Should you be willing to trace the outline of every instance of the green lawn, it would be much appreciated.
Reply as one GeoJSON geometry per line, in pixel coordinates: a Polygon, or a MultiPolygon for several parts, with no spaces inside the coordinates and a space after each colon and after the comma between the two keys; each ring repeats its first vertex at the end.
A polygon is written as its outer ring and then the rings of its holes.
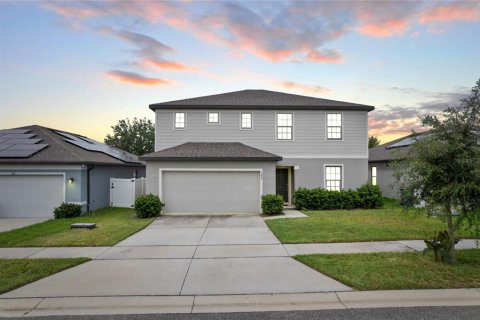
{"type": "Polygon", "coordinates": [[[453,265],[445,264],[434,261],[431,255],[425,257],[421,252],[352,254],[306,255],[296,256],[295,259],[357,290],[419,289],[450,288],[457,288],[480,287],[480,249],[457,250],[458,263],[453,265]]]}
{"type": "Polygon", "coordinates": [[[0,259],[0,294],[7,292],[45,277],[80,264],[90,260],[87,258],[71,258],[67,259],[0,259]]]}
{"type": "MultiPolygon", "coordinates": [[[[420,209],[413,213],[404,212],[402,208],[390,200],[385,207],[380,209],[360,210],[314,211],[302,211],[310,217],[308,218],[280,219],[267,220],[266,223],[279,240],[284,243],[304,243],[378,241],[423,239],[433,237],[434,233],[446,229],[446,225],[435,218],[428,218],[420,209]]],[[[472,237],[471,233],[464,230],[458,235],[465,238],[472,237]]]]}
{"type": "Polygon", "coordinates": [[[73,246],[110,246],[115,244],[142,229],[152,222],[154,218],[144,219],[138,219],[135,214],[134,210],[126,208],[105,208],[80,216],[82,217],[67,219],[51,220],[23,228],[0,233],[0,247],[10,247],[73,246]],[[76,222],[92,222],[97,224],[96,228],[91,230],[87,229],[70,229],[70,224],[76,222]]]}

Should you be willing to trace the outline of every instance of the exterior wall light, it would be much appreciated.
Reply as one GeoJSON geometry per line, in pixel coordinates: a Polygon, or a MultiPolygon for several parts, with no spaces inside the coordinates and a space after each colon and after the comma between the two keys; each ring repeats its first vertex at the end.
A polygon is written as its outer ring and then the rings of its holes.
{"type": "Polygon", "coordinates": [[[74,178],[72,177],[70,177],[68,181],[69,183],[73,183],[74,182],[74,178]]]}

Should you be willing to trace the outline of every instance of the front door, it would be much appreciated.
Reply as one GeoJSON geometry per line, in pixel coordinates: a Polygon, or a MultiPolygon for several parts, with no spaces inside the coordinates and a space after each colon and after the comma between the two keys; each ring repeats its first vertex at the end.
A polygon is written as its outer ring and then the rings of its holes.
{"type": "Polygon", "coordinates": [[[277,168],[276,171],[276,194],[281,195],[282,195],[283,198],[285,203],[289,202],[288,191],[288,175],[289,171],[288,168],[277,168]]]}

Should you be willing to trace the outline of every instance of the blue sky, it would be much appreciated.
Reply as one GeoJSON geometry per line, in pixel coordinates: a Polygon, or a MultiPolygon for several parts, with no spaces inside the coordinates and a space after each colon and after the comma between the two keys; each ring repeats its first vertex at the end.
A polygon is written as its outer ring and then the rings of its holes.
{"type": "Polygon", "coordinates": [[[122,1],[116,2],[35,1],[31,2],[0,2],[0,128],[37,124],[79,133],[101,141],[119,119],[138,117],[154,118],[147,104],[249,88],[274,90],[373,105],[377,109],[370,114],[370,132],[380,137],[385,142],[418,128],[418,116],[441,110],[464,96],[480,76],[480,1],[305,1],[285,2],[281,1],[193,2],[122,1]]]}

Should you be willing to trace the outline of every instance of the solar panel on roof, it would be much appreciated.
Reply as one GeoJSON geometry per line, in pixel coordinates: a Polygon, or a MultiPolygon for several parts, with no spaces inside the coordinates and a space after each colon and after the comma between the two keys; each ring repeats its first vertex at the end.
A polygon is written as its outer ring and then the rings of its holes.
{"type": "Polygon", "coordinates": [[[64,140],[68,142],[81,148],[89,151],[100,152],[125,162],[135,163],[139,163],[139,162],[136,156],[131,154],[106,145],[89,138],[81,136],[78,136],[64,132],[56,131],[56,133],[60,134],[65,138],[64,140]]]}
{"type": "Polygon", "coordinates": [[[18,144],[35,144],[42,141],[42,139],[38,139],[34,138],[36,139],[4,139],[7,140],[1,143],[18,144]]]}
{"type": "Polygon", "coordinates": [[[22,129],[2,129],[1,131],[0,129],[0,134],[22,134],[30,132],[32,130],[22,129]]]}
{"type": "Polygon", "coordinates": [[[12,144],[0,144],[0,150],[3,150],[8,148],[14,145],[12,144]]]}
{"type": "Polygon", "coordinates": [[[27,150],[11,150],[11,151],[7,149],[8,150],[1,150],[0,153],[0,158],[25,158],[31,156],[32,154],[36,152],[37,151],[27,150]]]}
{"type": "Polygon", "coordinates": [[[10,151],[11,150],[30,150],[37,151],[42,149],[48,146],[48,144],[16,144],[18,145],[14,145],[7,149],[10,151]]]}
{"type": "Polygon", "coordinates": [[[429,136],[428,134],[424,135],[420,135],[412,137],[408,137],[394,144],[387,147],[386,149],[387,149],[410,146],[411,145],[418,140],[421,140],[429,136]]]}

